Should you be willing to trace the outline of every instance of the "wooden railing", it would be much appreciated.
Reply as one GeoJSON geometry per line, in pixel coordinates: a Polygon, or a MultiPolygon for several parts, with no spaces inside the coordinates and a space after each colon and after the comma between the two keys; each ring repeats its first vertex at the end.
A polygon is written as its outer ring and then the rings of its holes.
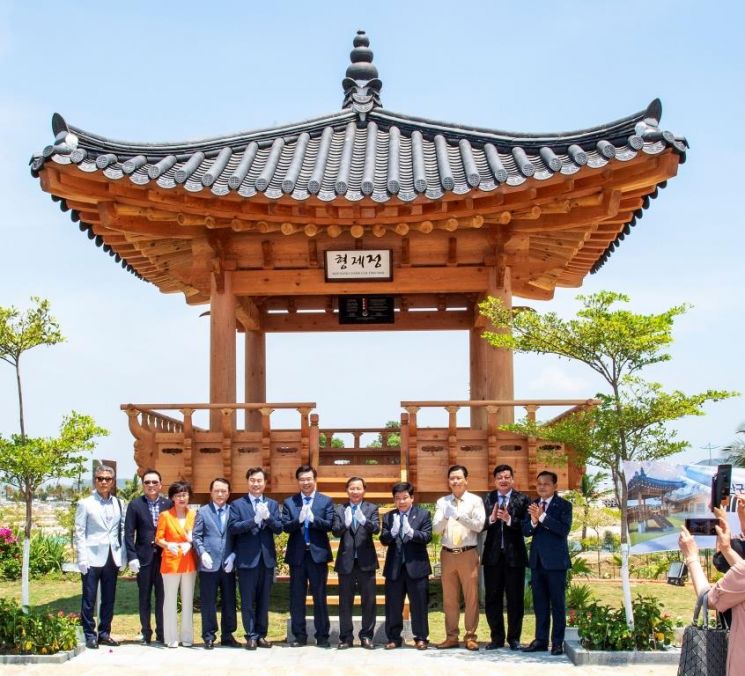
{"type": "MultiPolygon", "coordinates": [[[[281,443],[282,437],[281,430],[272,430],[271,415],[276,410],[297,410],[300,418],[299,432],[300,450],[295,455],[303,462],[312,462],[318,458],[318,416],[310,413],[316,406],[315,402],[294,402],[290,403],[180,404],[125,404],[120,407],[129,417],[129,428],[135,439],[135,460],[139,468],[152,467],[159,469],[160,451],[179,455],[179,476],[190,481],[192,477],[195,445],[211,445],[201,451],[205,453],[220,453],[222,461],[221,470],[224,477],[229,478],[233,475],[234,444],[241,441],[248,443],[258,442],[256,462],[269,470],[272,465],[272,444],[281,443]],[[261,413],[261,431],[249,432],[235,429],[235,414],[237,410],[261,413]],[[193,425],[193,416],[196,411],[221,411],[219,430],[208,430],[193,425]],[[180,411],[183,420],[178,420],[165,414],[160,411],[180,411]],[[160,448],[170,443],[173,448],[160,448]]],[[[285,433],[297,437],[298,430],[285,433]]]]}
{"type": "MultiPolygon", "coordinates": [[[[461,408],[478,409],[486,409],[486,430],[481,433],[486,435],[487,451],[486,466],[491,469],[498,463],[499,449],[498,439],[509,435],[500,429],[497,415],[502,407],[525,408],[528,421],[535,422],[537,411],[543,407],[565,407],[569,409],[543,424],[548,425],[568,415],[597,405],[599,401],[592,399],[585,400],[488,400],[484,401],[470,400],[446,401],[402,401],[401,406],[407,412],[402,415],[401,434],[401,460],[402,470],[406,469],[411,481],[415,482],[418,477],[417,453],[419,432],[417,414],[423,408],[444,409],[448,415],[448,422],[446,436],[447,452],[447,462],[449,466],[458,462],[459,450],[463,448],[458,437],[471,428],[459,428],[457,424],[457,414],[461,408]]],[[[529,476],[534,476],[538,470],[538,451],[542,443],[537,438],[527,438],[527,471],[529,476]]],[[[570,484],[573,477],[569,476],[570,484]]]]}
{"type": "Polygon", "coordinates": [[[320,452],[319,466],[330,465],[343,465],[347,464],[356,465],[369,464],[400,465],[401,451],[400,446],[389,446],[390,436],[400,434],[398,429],[386,428],[325,428],[319,430],[320,452]],[[381,442],[381,447],[365,447],[361,445],[361,439],[364,434],[375,434],[380,436],[381,442]],[[333,441],[336,435],[351,435],[353,439],[353,445],[340,448],[333,447],[333,441]]]}

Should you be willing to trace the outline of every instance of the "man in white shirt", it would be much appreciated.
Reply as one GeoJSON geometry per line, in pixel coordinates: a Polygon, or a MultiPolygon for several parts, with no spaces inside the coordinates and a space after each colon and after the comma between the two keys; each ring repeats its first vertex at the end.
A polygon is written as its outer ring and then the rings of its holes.
{"type": "Polygon", "coordinates": [[[485,513],[482,498],[466,491],[468,471],[463,465],[452,465],[447,472],[451,494],[438,499],[433,524],[433,532],[442,534],[441,569],[446,636],[445,640],[437,645],[438,649],[459,648],[460,589],[462,589],[465,608],[464,622],[465,628],[464,644],[467,650],[478,651],[477,632],[479,617],[478,583],[479,579],[478,535],[484,527],[485,513]]]}
{"type": "Polygon", "coordinates": [[[96,491],[90,496],[79,501],[76,508],[74,545],[82,582],[81,620],[87,648],[96,650],[100,644],[111,646],[120,645],[110,635],[115,599],[118,572],[126,563],[123,544],[123,534],[125,513],[119,500],[112,495],[115,479],[114,469],[106,465],[99,465],[95,471],[95,481],[96,491]],[[101,593],[99,620],[97,631],[94,617],[96,597],[99,584],[101,593]]]}

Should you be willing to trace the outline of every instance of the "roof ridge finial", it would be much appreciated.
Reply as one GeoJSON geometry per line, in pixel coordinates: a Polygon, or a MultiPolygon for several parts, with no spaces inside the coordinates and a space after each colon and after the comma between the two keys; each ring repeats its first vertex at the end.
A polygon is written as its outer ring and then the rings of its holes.
{"type": "Polygon", "coordinates": [[[343,108],[353,108],[359,116],[361,121],[365,120],[366,115],[372,108],[381,106],[380,93],[382,83],[378,76],[377,68],[373,63],[373,51],[369,48],[370,41],[365,31],[359,30],[353,41],[354,47],[350,53],[350,64],[347,68],[345,77],[342,82],[344,94],[343,108]]]}

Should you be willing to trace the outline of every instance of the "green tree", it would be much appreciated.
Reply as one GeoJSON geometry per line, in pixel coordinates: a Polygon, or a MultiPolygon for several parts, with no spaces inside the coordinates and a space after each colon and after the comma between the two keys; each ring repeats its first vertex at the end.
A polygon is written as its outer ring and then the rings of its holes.
{"type": "Polygon", "coordinates": [[[588,519],[591,507],[601,499],[610,493],[612,489],[604,485],[609,478],[608,474],[604,472],[599,472],[592,474],[584,473],[581,478],[579,487],[575,490],[569,491],[565,497],[572,502],[574,506],[579,508],[579,512],[575,512],[575,518],[579,515],[579,521],[582,528],[581,539],[585,540],[587,536],[588,519]]]}
{"type": "Polygon", "coordinates": [[[52,345],[65,341],[57,323],[50,313],[48,300],[32,296],[33,307],[23,313],[13,306],[8,308],[0,307],[0,358],[15,368],[18,398],[20,429],[21,437],[25,437],[25,427],[20,362],[23,353],[35,347],[42,345],[52,345]]]}
{"type": "Polygon", "coordinates": [[[125,481],[123,486],[117,489],[117,496],[126,502],[130,502],[135,498],[142,494],[142,485],[139,476],[136,472],[131,479],[125,481]]]}
{"type": "Polygon", "coordinates": [[[506,308],[498,299],[490,298],[480,305],[481,312],[492,322],[494,330],[483,334],[492,346],[526,353],[549,354],[585,364],[605,381],[607,390],[598,395],[599,406],[566,418],[552,430],[544,427],[536,434],[535,425],[523,425],[524,430],[548,439],[558,440],[573,446],[579,458],[610,471],[614,491],[621,510],[621,542],[623,591],[627,623],[632,629],[633,619],[628,561],[627,496],[624,462],[658,459],[680,451],[689,444],[676,439],[676,432],[668,427],[668,423],[688,415],[703,415],[704,403],[725,399],[736,393],[712,390],[690,396],[678,391],[666,393],[659,384],[642,380],[637,374],[647,367],[671,360],[666,348],[673,342],[672,331],[675,319],[688,309],[685,305],[675,306],[659,314],[638,314],[616,306],[630,301],[626,295],[602,290],[595,294],[577,296],[582,305],[575,319],[566,320],[551,312],[543,314],[506,308]]]}
{"type": "Polygon", "coordinates": [[[745,467],[745,422],[741,422],[736,428],[736,432],[739,436],[730,444],[723,449],[726,458],[726,462],[738,467],[745,467]]]}
{"type": "MultiPolygon", "coordinates": [[[[388,433],[387,446],[394,448],[400,447],[400,422],[393,420],[386,421],[385,428],[388,430],[392,430],[392,432],[388,433]]],[[[383,433],[379,433],[377,439],[368,444],[368,448],[383,448],[383,433]]]]}
{"type": "Polygon", "coordinates": [[[33,501],[41,486],[50,479],[75,477],[82,470],[88,454],[95,446],[94,438],[107,435],[108,431],[98,426],[92,417],[74,412],[64,418],[57,437],[26,437],[14,434],[8,439],[0,435],[0,478],[18,490],[25,504],[25,516],[22,577],[22,606],[29,607],[28,581],[29,577],[29,559],[32,525],[33,501]]]}
{"type": "Polygon", "coordinates": [[[605,507],[591,506],[586,515],[586,525],[594,531],[596,536],[595,541],[596,545],[598,577],[601,577],[601,558],[600,554],[603,543],[601,535],[601,529],[618,524],[619,520],[619,514],[617,509],[612,509],[605,507]]]}

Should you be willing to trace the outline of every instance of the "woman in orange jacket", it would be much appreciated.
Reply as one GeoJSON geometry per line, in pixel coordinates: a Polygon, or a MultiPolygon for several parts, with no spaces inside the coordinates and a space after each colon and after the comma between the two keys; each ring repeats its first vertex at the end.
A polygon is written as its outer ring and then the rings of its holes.
{"type": "Polygon", "coordinates": [[[193,599],[197,568],[192,542],[192,532],[196,513],[188,507],[191,496],[191,485],[186,482],[178,481],[170,485],[168,495],[173,502],[173,508],[160,513],[155,536],[155,541],[163,550],[161,566],[164,588],[163,616],[164,642],[170,648],[178,648],[179,640],[177,609],[177,599],[180,587],[182,610],[181,633],[181,646],[191,647],[193,640],[193,599]]]}

